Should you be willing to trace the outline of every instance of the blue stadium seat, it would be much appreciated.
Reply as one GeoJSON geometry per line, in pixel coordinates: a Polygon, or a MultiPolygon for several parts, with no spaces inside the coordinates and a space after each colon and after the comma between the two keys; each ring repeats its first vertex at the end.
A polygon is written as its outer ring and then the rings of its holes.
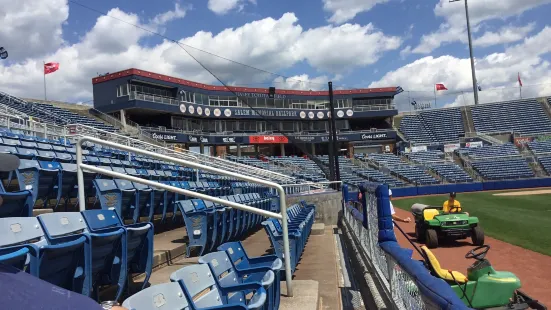
{"type": "MultiPolygon", "coordinates": [[[[9,264],[26,271],[41,279],[63,288],[85,295],[89,295],[89,280],[87,272],[86,245],[86,237],[72,225],[64,225],[62,221],[48,223],[35,217],[12,217],[0,219],[0,262],[9,264]]],[[[48,218],[57,217],[56,213],[46,214],[48,218]]]]}
{"type": "MultiPolygon", "coordinates": [[[[111,236],[117,240],[120,229],[124,229],[125,233],[122,239],[123,252],[126,253],[126,262],[127,288],[130,289],[131,275],[135,273],[144,273],[145,277],[141,289],[145,288],[148,284],[152,272],[153,254],[153,242],[154,228],[152,223],[148,222],[126,225],[125,226],[118,214],[113,210],[87,210],[81,212],[86,222],[89,231],[100,236],[103,232],[107,232],[107,236],[114,232],[111,236]]],[[[110,249],[108,246],[104,248],[110,249]]]]}
{"type": "Polygon", "coordinates": [[[199,264],[185,267],[176,271],[170,275],[170,279],[174,282],[179,281],[183,286],[184,291],[193,309],[218,309],[214,307],[225,305],[235,305],[243,307],[245,309],[258,310],[262,309],[266,301],[266,292],[260,284],[256,283],[238,284],[228,287],[223,287],[218,283],[218,279],[212,276],[212,272],[208,264],[199,264]],[[254,293],[250,299],[247,299],[245,292],[253,291],[254,293]]]}
{"type": "MultiPolygon", "coordinates": [[[[209,267],[220,286],[224,288],[229,288],[241,284],[249,284],[253,283],[262,286],[266,291],[266,300],[263,309],[276,309],[274,304],[275,298],[274,294],[275,290],[275,286],[280,284],[275,282],[275,274],[271,269],[265,268],[260,268],[256,269],[250,268],[246,270],[237,270],[233,265],[228,255],[225,251],[217,251],[205,255],[199,258],[198,262],[201,264],[208,264],[209,267]]],[[[242,292],[246,295],[251,292],[249,290],[245,290],[242,292]]]]}
{"type": "Polygon", "coordinates": [[[45,206],[49,206],[49,200],[54,197],[58,197],[58,193],[60,189],[61,180],[60,177],[60,168],[59,163],[51,162],[42,164],[35,160],[21,160],[19,168],[16,171],[17,178],[19,183],[20,190],[27,190],[31,192],[33,197],[33,207],[38,199],[43,200],[45,206]]]}
{"type": "MultiPolygon", "coordinates": [[[[190,304],[179,282],[171,282],[154,285],[129,297],[121,305],[127,309],[136,310],[158,310],[164,308],[178,310],[185,310],[189,309],[190,304]]],[[[227,308],[216,308],[219,309],[229,309],[227,308]]],[[[240,309],[246,309],[245,307],[240,309]]]]}
{"type": "Polygon", "coordinates": [[[271,270],[275,276],[274,282],[276,285],[274,286],[273,299],[272,304],[274,305],[273,309],[279,309],[280,297],[280,291],[281,271],[283,267],[282,261],[275,255],[268,255],[256,257],[249,257],[240,241],[236,241],[223,244],[217,248],[220,251],[225,251],[230,259],[234,269],[242,272],[246,272],[250,270],[271,270]]]}
{"type": "Polygon", "coordinates": [[[105,210],[116,210],[123,220],[130,219],[134,220],[135,208],[135,190],[130,181],[99,179],[95,179],[93,182],[96,189],[96,195],[100,203],[101,208],[105,210]]]}

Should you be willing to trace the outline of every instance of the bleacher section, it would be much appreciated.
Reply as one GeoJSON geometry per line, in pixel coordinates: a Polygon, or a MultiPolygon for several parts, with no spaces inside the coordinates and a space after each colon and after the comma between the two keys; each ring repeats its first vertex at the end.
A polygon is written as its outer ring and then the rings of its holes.
{"type": "Polygon", "coordinates": [[[507,102],[488,104],[483,104],[471,107],[471,111],[473,119],[474,126],[477,132],[490,133],[510,132],[513,131],[518,133],[529,134],[551,132],[551,121],[545,111],[541,103],[534,99],[526,99],[507,102]]]}
{"type": "Polygon", "coordinates": [[[460,108],[451,108],[449,109],[442,109],[423,111],[415,115],[405,115],[402,119],[400,125],[400,130],[410,142],[428,143],[433,142],[457,142],[460,136],[464,134],[464,127],[460,108]]]}
{"type": "Polygon", "coordinates": [[[407,153],[406,155],[410,161],[417,162],[417,163],[432,162],[442,162],[444,159],[444,153],[440,151],[419,151],[421,152],[407,153]]]}
{"type": "Polygon", "coordinates": [[[93,118],[82,115],[48,104],[32,102],[27,102],[19,99],[15,100],[1,94],[0,92],[0,103],[23,113],[45,123],[50,123],[58,125],[75,124],[79,124],[110,132],[116,132],[117,130],[112,126],[98,121],[93,118]]]}
{"type": "Polygon", "coordinates": [[[543,153],[547,153],[551,154],[551,140],[547,140],[549,141],[533,141],[528,143],[527,146],[531,149],[533,153],[538,154],[543,153]]]}
{"type": "Polygon", "coordinates": [[[446,181],[450,183],[454,183],[473,182],[473,178],[464,171],[460,166],[454,163],[430,163],[428,165],[429,169],[433,171],[446,181]]]}
{"type": "Polygon", "coordinates": [[[322,170],[311,160],[307,158],[301,157],[292,156],[288,157],[283,156],[277,157],[273,156],[268,158],[269,160],[277,164],[294,167],[293,168],[297,171],[292,175],[297,178],[312,182],[323,182],[328,180],[322,170]]]}
{"type": "Polygon", "coordinates": [[[488,180],[513,179],[535,177],[534,173],[524,158],[516,158],[512,159],[494,159],[472,162],[473,168],[483,177],[488,180]]]}
{"type": "Polygon", "coordinates": [[[462,154],[467,155],[473,158],[482,158],[499,157],[516,156],[520,155],[519,151],[515,145],[511,143],[504,143],[506,144],[498,145],[486,146],[478,148],[466,148],[458,149],[457,152],[462,154]]]}

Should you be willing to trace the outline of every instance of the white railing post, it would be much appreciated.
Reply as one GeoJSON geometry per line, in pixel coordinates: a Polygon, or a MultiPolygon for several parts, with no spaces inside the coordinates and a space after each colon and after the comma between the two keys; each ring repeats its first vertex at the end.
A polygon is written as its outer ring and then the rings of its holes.
{"type": "Polygon", "coordinates": [[[215,202],[223,205],[227,205],[238,209],[263,215],[273,217],[282,221],[285,271],[286,277],[287,295],[293,298],[291,265],[288,232],[286,197],[284,188],[280,185],[276,183],[262,179],[238,173],[227,171],[193,162],[124,145],[91,137],[84,137],[79,138],[76,146],[77,160],[77,178],[78,184],[79,206],[81,211],[85,210],[86,204],[86,199],[84,191],[84,180],[83,169],[93,171],[110,176],[165,189],[174,192],[181,193],[185,195],[215,202]],[[266,211],[239,204],[229,204],[229,202],[213,197],[174,187],[168,185],[131,176],[83,164],[82,151],[84,142],[89,142],[144,155],[161,160],[174,163],[193,168],[208,171],[212,173],[229,176],[245,181],[259,184],[276,189],[279,194],[281,214],[266,211]]]}

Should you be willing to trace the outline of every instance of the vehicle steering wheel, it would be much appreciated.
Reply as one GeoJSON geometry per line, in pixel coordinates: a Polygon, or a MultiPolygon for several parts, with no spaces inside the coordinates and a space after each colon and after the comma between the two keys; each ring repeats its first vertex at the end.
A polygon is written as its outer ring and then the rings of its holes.
{"type": "Polygon", "coordinates": [[[465,258],[470,259],[475,259],[479,261],[483,260],[485,257],[490,248],[490,246],[488,245],[483,245],[470,250],[465,256],[465,258]]]}

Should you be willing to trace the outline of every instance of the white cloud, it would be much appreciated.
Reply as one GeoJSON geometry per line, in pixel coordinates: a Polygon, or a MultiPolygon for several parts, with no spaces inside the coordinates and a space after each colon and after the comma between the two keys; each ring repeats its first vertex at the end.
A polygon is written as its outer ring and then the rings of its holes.
{"type": "MultiPolygon", "coordinates": [[[[348,24],[303,30],[294,13],[286,13],[278,19],[268,18],[251,22],[237,28],[230,28],[217,33],[200,31],[192,36],[180,39],[181,46],[167,40],[156,45],[145,47],[139,43],[152,34],[132,26],[128,23],[156,31],[165,23],[184,16],[185,9],[176,6],[172,13],[163,13],[149,20],[141,20],[136,14],[125,12],[116,8],[109,11],[108,15],[118,19],[105,16],[99,17],[94,25],[77,43],[46,51],[26,60],[13,63],[0,63],[0,90],[24,97],[43,98],[42,77],[42,60],[60,62],[60,70],[47,76],[48,98],[57,100],[82,101],[92,99],[91,80],[97,73],[114,72],[132,67],[207,83],[216,83],[217,79],[197,63],[187,52],[200,61],[221,80],[228,84],[258,85],[263,82],[272,81],[277,77],[250,67],[256,67],[273,72],[280,72],[304,61],[318,70],[325,70],[329,74],[341,74],[354,67],[362,67],[373,63],[386,51],[398,48],[401,42],[400,38],[388,36],[369,25],[364,26],[348,24]],[[212,54],[217,54],[225,58],[216,57],[212,54]],[[334,46],[347,46],[338,49],[334,46]],[[245,66],[235,62],[250,65],[245,66]]],[[[327,81],[321,72],[319,77],[307,77],[308,81],[327,81]]],[[[4,23],[0,15],[0,25],[4,23]]]]}
{"type": "Polygon", "coordinates": [[[384,52],[397,49],[400,45],[402,40],[398,37],[391,36],[387,36],[382,32],[378,30],[371,24],[363,26],[355,24],[345,24],[338,27],[328,26],[312,29],[304,32],[303,37],[296,45],[296,52],[304,56],[311,66],[328,71],[338,73],[342,73],[354,67],[370,65],[376,62],[384,52]]]}
{"type": "Polygon", "coordinates": [[[525,38],[529,33],[533,31],[535,27],[535,23],[531,23],[527,25],[522,27],[515,27],[510,25],[502,28],[497,32],[487,32],[477,39],[473,40],[473,45],[478,46],[485,47],[500,44],[510,43],[519,41],[525,38]]]}
{"type": "Polygon", "coordinates": [[[352,20],[357,14],[368,11],[378,4],[384,3],[390,0],[323,0],[324,10],[333,14],[329,19],[330,22],[338,24],[346,22],[352,20]]]}
{"type": "Polygon", "coordinates": [[[187,12],[187,10],[191,7],[182,8],[179,3],[175,3],[175,7],[173,11],[168,11],[157,15],[152,19],[152,23],[156,25],[164,25],[171,21],[178,19],[184,18],[187,12]]]}
{"type": "Polygon", "coordinates": [[[306,90],[304,91],[313,90],[311,91],[327,90],[329,78],[325,75],[311,78],[307,74],[303,74],[285,78],[281,77],[277,77],[273,82],[276,88],[286,89],[301,90],[306,90]]]}
{"type": "MultiPolygon", "coordinates": [[[[436,16],[444,18],[444,21],[437,30],[422,37],[419,45],[413,49],[414,53],[428,54],[443,44],[454,42],[466,42],[467,38],[466,31],[466,27],[465,10],[462,1],[451,3],[447,0],[440,0],[434,10],[436,16]]],[[[551,3],[551,0],[486,0],[484,1],[473,1],[469,2],[469,11],[471,27],[475,32],[480,24],[487,21],[499,19],[504,20],[510,17],[515,16],[542,5],[551,3]]],[[[505,42],[497,41],[499,44],[505,42]]]]}
{"type": "MultiPolygon", "coordinates": [[[[551,95],[551,65],[543,56],[551,53],[551,47],[548,43],[551,39],[551,27],[546,27],[538,33],[525,39],[522,43],[506,48],[504,52],[491,54],[476,60],[477,79],[483,90],[479,94],[479,102],[488,102],[518,98],[518,92],[517,73],[520,72],[524,83],[523,92],[526,97],[551,95]]],[[[410,96],[416,96],[425,100],[431,100],[435,97],[432,88],[435,83],[444,83],[450,91],[438,93],[438,101],[459,104],[472,104],[472,82],[469,58],[463,59],[447,55],[435,58],[430,56],[419,59],[396,70],[389,72],[378,81],[372,83],[370,87],[397,85],[402,86],[406,92],[400,95],[401,109],[408,109],[407,104],[408,89],[410,96]],[[460,95],[461,91],[465,93],[464,97],[460,95]]]]}
{"type": "Polygon", "coordinates": [[[46,52],[53,52],[62,46],[64,42],[62,38],[62,25],[67,19],[69,15],[67,0],[43,0],[39,1],[31,0],[0,0],[0,42],[9,52],[9,60],[16,61],[31,57],[41,55],[46,52]]]}
{"type": "Polygon", "coordinates": [[[256,0],[208,0],[208,8],[216,14],[220,15],[224,15],[229,13],[229,12],[234,10],[241,11],[243,10],[247,2],[254,4],[256,4],[256,0]]]}

